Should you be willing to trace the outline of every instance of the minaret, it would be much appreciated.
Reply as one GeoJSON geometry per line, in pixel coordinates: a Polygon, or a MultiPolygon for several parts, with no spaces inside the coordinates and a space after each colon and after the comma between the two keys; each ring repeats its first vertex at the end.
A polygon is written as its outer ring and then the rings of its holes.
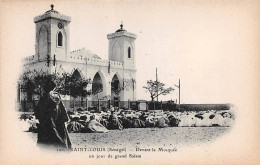
{"type": "Polygon", "coordinates": [[[107,37],[109,41],[109,60],[123,62],[126,69],[135,69],[135,45],[136,35],[132,33],[127,32],[124,28],[123,30],[123,23],[121,23],[120,28],[114,33],[108,34],[107,37]]]}
{"type": "Polygon", "coordinates": [[[35,25],[36,23],[36,29],[35,56],[37,57],[38,61],[45,61],[48,56],[49,56],[52,60],[55,54],[55,60],[66,60],[69,53],[69,23],[71,22],[71,18],[67,16],[60,14],[58,11],[54,10],[54,5],[51,5],[51,9],[47,11],[43,14],[35,17],[34,20],[35,25]]]}

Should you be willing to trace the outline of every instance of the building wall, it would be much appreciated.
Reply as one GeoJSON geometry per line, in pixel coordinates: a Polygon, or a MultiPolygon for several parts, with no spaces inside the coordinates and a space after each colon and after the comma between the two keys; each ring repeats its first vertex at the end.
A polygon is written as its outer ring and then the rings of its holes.
{"type": "MultiPolygon", "coordinates": [[[[98,96],[100,97],[90,96],[89,100],[104,99],[111,100],[111,83],[114,76],[116,75],[119,80],[121,91],[119,95],[121,101],[136,100],[136,89],[135,48],[134,42],[137,36],[126,31],[113,33],[108,35],[109,43],[109,56],[108,60],[104,60],[87,50],[83,49],[69,52],[70,35],[69,26],[71,20],[70,17],[63,15],[53,9],[46,12],[42,15],[35,17],[34,21],[36,25],[35,55],[27,57],[24,61],[24,71],[42,71],[50,73],[68,73],[72,74],[76,69],[80,73],[81,77],[93,81],[94,77],[97,73],[100,75],[102,81],[103,89],[102,93],[98,96]],[[63,45],[58,47],[58,33],[61,32],[63,37],[63,45]],[[131,47],[131,58],[128,57],[128,48],[131,47]],[[47,55],[50,56],[49,66],[47,63],[47,55]],[[58,27],[58,23],[62,23],[63,27],[58,27]],[[54,54],[56,61],[54,66],[53,64],[54,54]]],[[[92,83],[86,87],[87,91],[92,89],[92,83]]],[[[71,99],[67,96],[63,96],[63,99],[71,99]]]]}
{"type": "MultiPolygon", "coordinates": [[[[110,74],[108,71],[108,66],[106,65],[100,65],[88,64],[73,62],[57,61],[57,65],[52,67],[51,70],[52,73],[57,72],[64,73],[62,72],[70,73],[72,74],[75,70],[79,71],[81,76],[85,79],[91,79],[92,82],[95,76],[98,72],[102,80],[103,90],[103,91],[99,98],[101,98],[101,99],[106,96],[109,98],[110,95],[111,97],[111,82],[114,75],[118,75],[117,76],[120,82],[120,85],[122,88],[124,84],[125,89],[120,93],[120,100],[123,101],[132,100],[136,100],[136,87],[134,82],[134,90],[133,87],[133,80],[135,83],[135,70],[129,70],[125,69],[115,66],[116,67],[111,66],[110,70],[110,74]]],[[[92,88],[92,84],[87,85],[87,90],[91,90],[92,88]]],[[[94,100],[94,97],[90,97],[90,99],[94,100]]]]}
{"type": "MultiPolygon", "coordinates": [[[[135,43],[134,45],[135,38],[128,37],[123,35],[124,31],[123,33],[119,32],[120,33],[113,33],[117,35],[115,38],[110,38],[109,41],[109,60],[118,61],[124,63],[125,69],[134,69],[136,68],[135,63],[135,43]],[[128,47],[132,48],[131,49],[131,58],[128,58],[128,47]]],[[[126,35],[128,34],[126,33],[125,33],[126,35]]]]}
{"type": "Polygon", "coordinates": [[[53,59],[54,54],[55,55],[57,60],[64,60],[64,62],[67,58],[68,53],[69,55],[69,43],[70,39],[69,28],[69,22],[67,22],[55,19],[51,19],[51,26],[50,24],[51,30],[51,39],[50,37],[51,43],[51,50],[50,54],[53,59]],[[63,44],[62,46],[58,46],[58,33],[61,32],[63,36],[63,44]],[[64,25],[62,29],[59,29],[57,24],[61,22],[64,25]]]}
{"type": "Polygon", "coordinates": [[[42,22],[36,24],[36,32],[35,49],[35,55],[37,59],[38,60],[40,61],[46,59],[46,57],[49,53],[50,55],[50,22],[52,21],[48,20],[46,20],[42,22]]]}
{"type": "Polygon", "coordinates": [[[62,60],[66,60],[67,56],[68,54],[69,56],[69,42],[70,38],[69,29],[70,17],[61,14],[56,11],[47,11],[42,15],[36,16],[34,19],[36,26],[35,56],[39,59],[38,60],[45,60],[48,54],[51,58],[53,58],[55,54],[56,58],[57,59],[62,60]],[[63,36],[63,45],[58,47],[58,43],[57,38],[58,32],[61,32],[63,36]],[[58,27],[59,22],[63,25],[62,27],[58,27]]]}

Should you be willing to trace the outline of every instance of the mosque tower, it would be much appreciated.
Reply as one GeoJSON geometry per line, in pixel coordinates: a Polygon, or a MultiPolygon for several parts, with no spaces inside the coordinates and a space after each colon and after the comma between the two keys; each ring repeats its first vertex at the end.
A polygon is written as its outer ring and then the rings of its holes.
{"type": "Polygon", "coordinates": [[[120,28],[114,33],[108,34],[107,37],[109,41],[109,60],[123,62],[125,70],[126,69],[135,69],[136,65],[135,64],[135,45],[136,35],[132,33],[127,32],[124,28],[123,30],[123,23],[121,23],[120,28]]]}
{"type": "Polygon", "coordinates": [[[70,42],[69,35],[69,23],[71,22],[71,18],[67,16],[61,14],[57,11],[53,9],[55,5],[51,5],[51,9],[47,11],[43,14],[35,17],[34,20],[35,25],[36,23],[36,31],[35,52],[35,56],[38,61],[45,61],[47,57],[58,60],[66,61],[69,53],[69,40],[70,42]]]}

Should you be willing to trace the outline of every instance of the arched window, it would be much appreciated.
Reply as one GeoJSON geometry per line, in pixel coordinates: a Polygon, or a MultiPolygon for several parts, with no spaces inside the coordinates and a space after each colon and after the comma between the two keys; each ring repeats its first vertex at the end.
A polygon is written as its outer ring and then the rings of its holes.
{"type": "Polygon", "coordinates": [[[62,46],[63,44],[63,37],[61,32],[59,32],[58,35],[58,46],[62,46]]]}
{"type": "Polygon", "coordinates": [[[128,47],[128,58],[131,58],[131,49],[132,48],[128,47]]]}
{"type": "Polygon", "coordinates": [[[79,71],[77,69],[73,72],[72,76],[74,79],[78,80],[82,78],[79,71]]]}
{"type": "Polygon", "coordinates": [[[103,82],[99,73],[97,72],[94,77],[92,83],[92,92],[94,95],[98,95],[99,93],[103,92],[103,82]]]}

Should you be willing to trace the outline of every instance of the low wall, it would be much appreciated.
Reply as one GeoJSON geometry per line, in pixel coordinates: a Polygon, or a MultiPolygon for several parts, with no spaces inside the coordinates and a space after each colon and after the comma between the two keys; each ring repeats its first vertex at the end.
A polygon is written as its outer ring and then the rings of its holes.
{"type": "MultiPolygon", "coordinates": [[[[170,102],[164,101],[160,102],[142,101],[143,106],[142,110],[153,110],[174,111],[197,111],[218,110],[228,110],[230,109],[232,105],[230,104],[177,104],[172,103],[174,102],[170,102]],[[145,106],[146,103],[146,108],[145,106]]],[[[67,110],[71,110],[76,109],[80,107],[85,109],[86,107],[91,108],[97,109],[108,108],[109,106],[109,102],[107,101],[102,100],[98,101],[81,101],[75,100],[77,101],[69,100],[62,100],[63,103],[67,110]]],[[[126,109],[137,110],[141,108],[139,106],[141,102],[137,101],[110,101],[110,104],[115,107],[124,108],[126,109]]],[[[38,103],[38,101],[21,101],[16,103],[16,108],[18,111],[29,112],[27,111],[33,112],[38,103]]]]}
{"type": "Polygon", "coordinates": [[[230,104],[177,104],[176,107],[178,110],[183,111],[199,111],[216,110],[228,110],[230,109],[232,105],[230,104]]]}

